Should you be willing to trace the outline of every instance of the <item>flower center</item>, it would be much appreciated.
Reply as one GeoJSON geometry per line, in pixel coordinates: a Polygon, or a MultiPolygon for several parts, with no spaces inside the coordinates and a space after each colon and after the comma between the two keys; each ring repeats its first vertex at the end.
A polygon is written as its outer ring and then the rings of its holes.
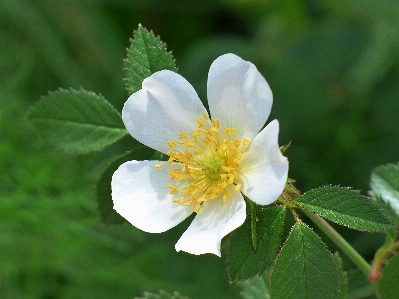
{"type": "MultiPolygon", "coordinates": [[[[179,197],[173,201],[181,205],[193,206],[194,211],[198,212],[205,201],[221,198],[225,204],[232,195],[232,186],[238,192],[241,188],[241,184],[238,183],[239,171],[241,168],[240,160],[243,152],[250,143],[249,139],[237,140],[236,137],[237,129],[225,127],[222,131],[219,127],[219,121],[215,118],[212,122],[205,112],[204,117],[197,120],[198,124],[198,130],[193,131],[190,138],[187,132],[180,133],[178,142],[168,141],[168,144],[171,149],[168,153],[169,157],[168,164],[175,165],[178,167],[168,171],[171,181],[176,181],[176,184],[168,184],[168,188],[172,190],[169,192],[179,197]]],[[[155,164],[156,168],[162,167],[165,163],[155,164]]]]}
{"type": "Polygon", "coordinates": [[[220,175],[225,173],[225,171],[223,171],[222,166],[226,166],[226,162],[225,159],[221,158],[220,156],[216,155],[217,156],[212,156],[204,160],[204,169],[205,173],[210,179],[217,180],[220,178],[220,175]]]}

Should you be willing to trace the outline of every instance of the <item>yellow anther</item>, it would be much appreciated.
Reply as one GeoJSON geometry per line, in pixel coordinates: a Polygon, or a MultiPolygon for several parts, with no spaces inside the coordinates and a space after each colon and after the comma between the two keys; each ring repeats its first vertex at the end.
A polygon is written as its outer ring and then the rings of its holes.
{"type": "Polygon", "coordinates": [[[252,142],[248,139],[244,138],[243,140],[243,144],[246,146],[247,146],[252,142]]]}
{"type": "Polygon", "coordinates": [[[211,139],[209,137],[205,137],[204,140],[204,141],[208,146],[211,142],[211,139]]]}
{"type": "Polygon", "coordinates": [[[195,145],[195,141],[193,140],[187,140],[185,144],[187,147],[193,147],[195,145]]]}
{"type": "Polygon", "coordinates": [[[179,137],[180,139],[187,138],[187,132],[183,132],[179,134],[179,137]]]}
{"type": "Polygon", "coordinates": [[[228,149],[228,145],[226,144],[222,144],[220,148],[222,152],[224,152],[228,149]]]}
{"type": "Polygon", "coordinates": [[[209,116],[208,116],[207,112],[203,112],[204,117],[206,120],[210,120],[209,116]]]}
{"type": "Polygon", "coordinates": [[[235,190],[238,192],[241,190],[242,184],[240,183],[235,186],[235,190]]]}
{"type": "Polygon", "coordinates": [[[202,118],[199,118],[197,119],[198,127],[199,128],[203,127],[205,122],[204,121],[202,118]]]}
{"type": "Polygon", "coordinates": [[[230,172],[232,170],[228,167],[224,166],[222,166],[222,170],[226,172],[230,172]]]}
{"type": "Polygon", "coordinates": [[[212,127],[212,128],[208,130],[208,134],[212,136],[213,136],[219,132],[219,131],[216,127],[212,127]]]}
{"type": "Polygon", "coordinates": [[[212,122],[213,127],[218,128],[219,128],[220,124],[218,120],[219,119],[214,119],[212,122]]]}
{"type": "Polygon", "coordinates": [[[176,143],[172,141],[168,141],[168,143],[169,147],[173,148],[176,147],[176,143]]]}
{"type": "Polygon", "coordinates": [[[165,163],[156,163],[158,164],[154,164],[155,169],[156,168],[160,168],[163,167],[165,163]]]}
{"type": "Polygon", "coordinates": [[[187,150],[184,151],[184,152],[187,158],[188,159],[192,159],[193,157],[193,155],[187,150]]]}
{"type": "Polygon", "coordinates": [[[195,138],[201,135],[201,134],[200,130],[195,130],[195,132],[194,130],[192,134],[193,138],[195,138]]]}

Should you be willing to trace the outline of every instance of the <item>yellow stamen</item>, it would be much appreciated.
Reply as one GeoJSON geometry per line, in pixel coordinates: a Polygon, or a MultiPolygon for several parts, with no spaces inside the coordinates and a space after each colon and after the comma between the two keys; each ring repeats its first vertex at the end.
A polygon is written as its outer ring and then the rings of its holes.
{"type": "Polygon", "coordinates": [[[156,163],[158,164],[154,164],[155,169],[156,168],[160,168],[163,167],[165,163],[156,163]]]}
{"type": "MultiPolygon", "coordinates": [[[[171,165],[176,165],[176,169],[168,170],[168,174],[171,181],[179,182],[179,188],[172,184],[166,185],[170,189],[170,193],[174,196],[173,202],[186,206],[191,206],[197,214],[205,203],[210,200],[220,200],[227,204],[229,200],[233,195],[233,192],[240,192],[242,185],[237,182],[239,175],[238,169],[241,169],[240,159],[242,158],[242,154],[250,143],[249,139],[237,140],[237,129],[226,127],[220,128],[220,122],[215,118],[212,122],[207,113],[204,113],[204,118],[197,118],[198,129],[191,132],[183,132],[178,135],[179,139],[174,141],[168,141],[168,145],[172,149],[168,151],[169,158],[167,163],[171,165]],[[186,139],[191,135],[193,139],[186,139]]],[[[164,163],[160,163],[155,166],[162,167],[164,163]]]]}

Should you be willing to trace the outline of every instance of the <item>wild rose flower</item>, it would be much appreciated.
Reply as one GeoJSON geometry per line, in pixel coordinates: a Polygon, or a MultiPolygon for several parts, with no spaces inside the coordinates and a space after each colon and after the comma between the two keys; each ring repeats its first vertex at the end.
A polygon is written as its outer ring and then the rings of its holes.
{"type": "Polygon", "coordinates": [[[156,72],[142,82],[142,89],[130,96],[123,108],[122,117],[125,125],[130,134],[141,143],[169,156],[169,161],[129,161],[121,165],[114,174],[112,180],[112,196],[115,210],[134,226],[146,232],[157,233],[166,231],[180,223],[195,211],[196,215],[189,227],[180,238],[175,246],[177,251],[181,250],[194,254],[212,253],[219,256],[221,239],[242,224],[246,217],[246,205],[243,195],[258,204],[265,205],[273,203],[283,191],[287,179],[288,169],[288,161],[280,152],[278,144],[279,123],[275,119],[262,129],[270,113],[273,99],[269,85],[254,65],[233,54],[226,54],[217,58],[211,65],[208,76],[207,88],[210,117],[192,86],[182,76],[167,70],[156,72]]]}

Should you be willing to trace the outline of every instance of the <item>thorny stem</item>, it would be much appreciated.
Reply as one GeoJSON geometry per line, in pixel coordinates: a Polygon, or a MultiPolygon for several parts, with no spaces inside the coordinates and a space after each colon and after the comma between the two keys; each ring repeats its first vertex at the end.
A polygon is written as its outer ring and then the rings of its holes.
{"type": "Polygon", "coordinates": [[[393,254],[399,250],[399,241],[391,240],[387,240],[385,244],[380,248],[376,252],[374,260],[371,266],[371,270],[369,274],[369,280],[374,283],[378,282],[378,280],[382,277],[381,270],[382,265],[384,261],[390,257],[393,254]]]}
{"type": "Polygon", "coordinates": [[[319,216],[305,209],[302,209],[305,215],[309,217],[332,241],[336,244],[355,265],[368,277],[370,272],[371,268],[370,264],[347,242],[329,223],[319,216]]]}

